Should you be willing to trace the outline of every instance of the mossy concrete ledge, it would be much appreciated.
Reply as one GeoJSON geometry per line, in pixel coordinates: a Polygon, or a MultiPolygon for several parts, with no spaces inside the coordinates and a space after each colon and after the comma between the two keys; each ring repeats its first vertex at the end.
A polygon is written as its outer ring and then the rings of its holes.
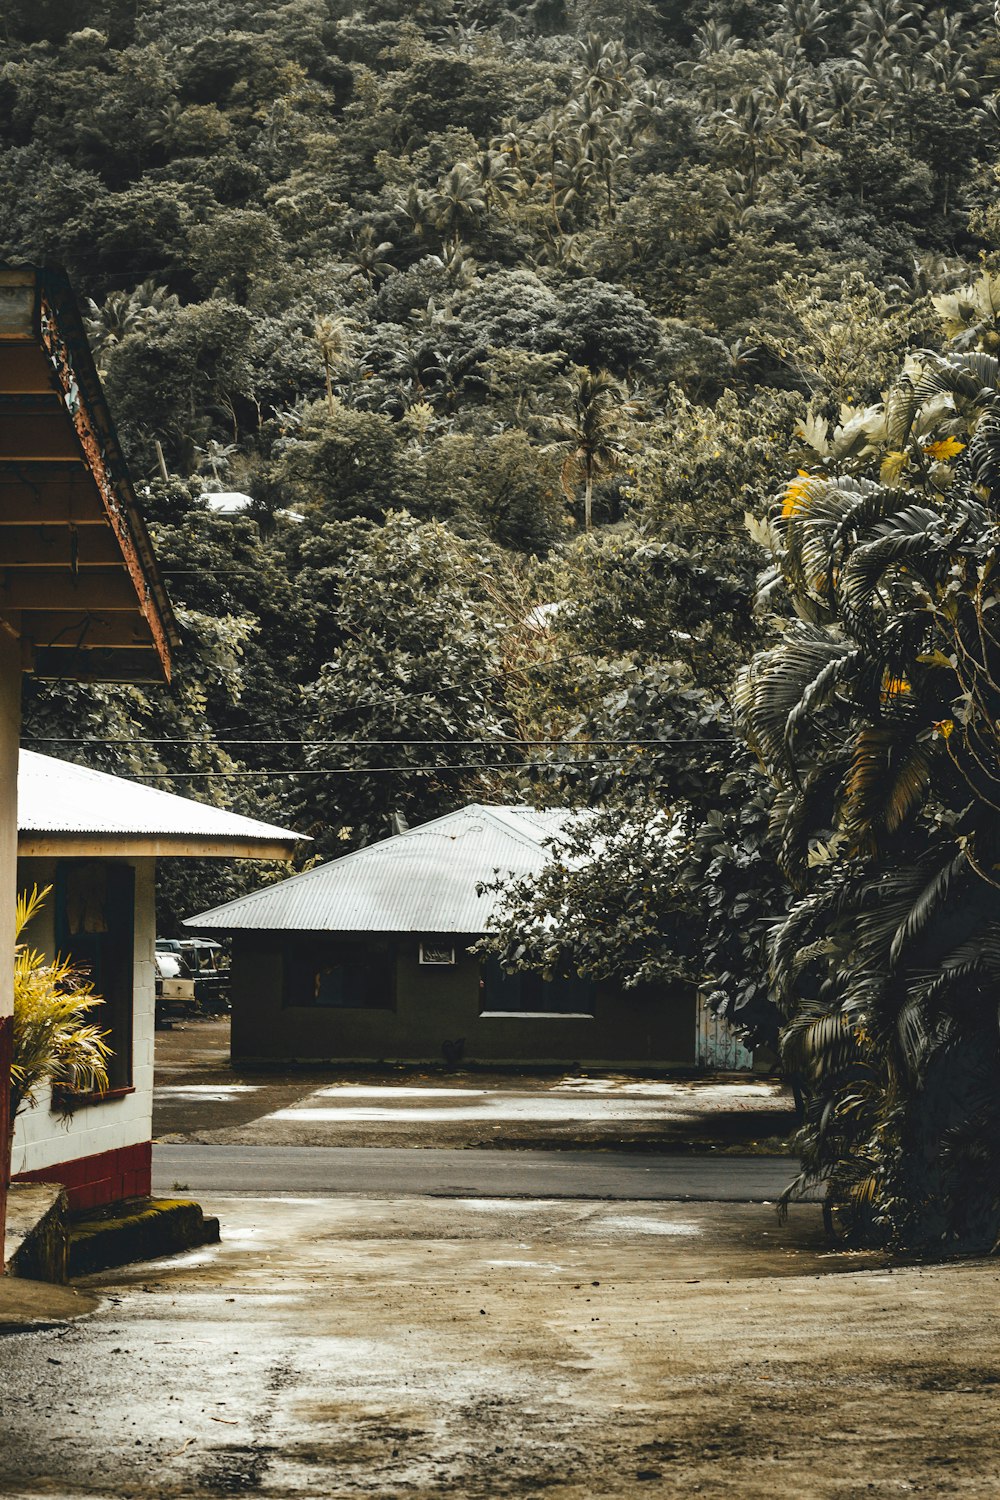
{"type": "Polygon", "coordinates": [[[40,1282],[63,1284],[68,1280],[68,1252],[69,1238],[67,1194],[59,1183],[15,1183],[11,1185],[7,1216],[5,1252],[8,1275],[40,1282]]]}
{"type": "Polygon", "coordinates": [[[69,1271],[73,1278],[97,1271],[170,1254],[220,1241],[219,1219],[205,1216],[199,1204],[188,1199],[138,1198],[124,1201],[73,1219],[70,1226],[69,1271]]]}

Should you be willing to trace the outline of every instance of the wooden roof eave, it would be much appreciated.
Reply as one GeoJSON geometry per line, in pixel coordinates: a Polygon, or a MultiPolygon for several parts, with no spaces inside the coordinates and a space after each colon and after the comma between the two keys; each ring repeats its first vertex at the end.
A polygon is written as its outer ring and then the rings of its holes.
{"type": "Polygon", "coordinates": [[[56,268],[0,266],[0,618],[26,642],[29,668],[44,676],[130,681],[169,681],[171,648],[179,643],[179,634],[90,351],[80,313],[65,275],[56,268]]]}

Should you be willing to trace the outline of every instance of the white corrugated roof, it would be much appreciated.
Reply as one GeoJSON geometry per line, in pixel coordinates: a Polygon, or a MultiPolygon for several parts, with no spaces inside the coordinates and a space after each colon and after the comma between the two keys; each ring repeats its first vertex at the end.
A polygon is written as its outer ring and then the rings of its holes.
{"type": "Polygon", "coordinates": [[[245,847],[248,856],[262,846],[285,845],[289,855],[300,836],[294,832],[165,791],[24,749],[19,756],[18,793],[18,827],[22,844],[65,835],[69,839],[109,837],[127,853],[130,841],[196,842],[214,846],[228,842],[245,847]]]}
{"type": "Polygon", "coordinates": [[[477,934],[488,930],[498,893],[476,894],[477,883],[490,881],[496,872],[517,876],[537,872],[550,856],[542,842],[558,832],[572,815],[563,810],[540,811],[520,806],[487,807],[475,804],[188,919],[185,926],[208,931],[271,930],[477,934]]]}

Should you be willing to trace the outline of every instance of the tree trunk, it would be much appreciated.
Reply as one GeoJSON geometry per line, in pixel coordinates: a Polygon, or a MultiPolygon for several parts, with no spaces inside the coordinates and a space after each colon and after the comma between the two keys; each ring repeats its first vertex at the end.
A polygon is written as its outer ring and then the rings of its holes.
{"type": "Polygon", "coordinates": [[[592,529],[592,504],[593,482],[592,474],[588,471],[585,485],[584,500],[585,532],[590,532],[592,529]]]}

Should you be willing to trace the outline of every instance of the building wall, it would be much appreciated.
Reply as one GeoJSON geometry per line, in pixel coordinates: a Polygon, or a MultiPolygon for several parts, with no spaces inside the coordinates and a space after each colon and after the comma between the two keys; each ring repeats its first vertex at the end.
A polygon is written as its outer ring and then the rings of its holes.
{"type": "Polygon", "coordinates": [[[0,1274],[3,1269],[3,1240],[6,1211],[8,1167],[7,1153],[9,1096],[8,1091],[12,1029],[16,855],[17,841],[17,777],[21,692],[21,660],[19,644],[0,627],[0,1274]]]}
{"type": "MultiPolygon", "coordinates": [[[[51,1107],[51,1092],[45,1088],[35,1107],[22,1109],[15,1126],[12,1171],[21,1180],[63,1181],[69,1191],[71,1208],[80,1209],[150,1192],[155,991],[154,949],[155,945],[154,858],[138,858],[128,861],[135,868],[135,906],[133,975],[132,1088],[126,1092],[76,1109],[66,1118],[51,1107]]],[[[19,887],[52,885],[57,865],[54,859],[22,860],[18,867],[19,887]]],[[[49,900],[28,936],[33,945],[52,954],[54,914],[49,900]]]]}
{"type": "Polygon", "coordinates": [[[693,1067],[696,1059],[696,1017],[694,992],[633,993],[598,985],[593,1017],[481,1013],[480,964],[463,949],[469,938],[455,938],[455,967],[424,967],[419,964],[417,938],[401,938],[396,945],[396,989],[394,1009],[327,1008],[282,1004],[286,965],[294,960],[294,945],[303,941],[297,935],[233,934],[232,1051],[233,1061],[442,1061],[446,1047],[462,1041],[462,1055],[467,1062],[605,1065],[665,1068],[693,1067]]]}

